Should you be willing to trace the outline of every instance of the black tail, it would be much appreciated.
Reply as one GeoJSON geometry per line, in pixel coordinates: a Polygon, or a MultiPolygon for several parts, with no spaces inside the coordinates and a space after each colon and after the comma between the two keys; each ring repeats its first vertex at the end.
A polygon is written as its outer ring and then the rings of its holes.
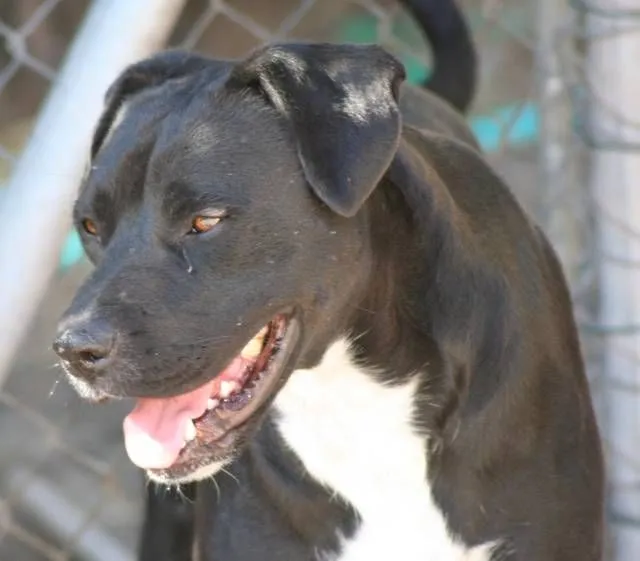
{"type": "Polygon", "coordinates": [[[434,68],[431,77],[423,86],[447,101],[463,113],[467,110],[475,95],[477,76],[477,56],[469,28],[462,13],[455,0],[401,0],[415,18],[423,30],[432,48],[434,68]]]}

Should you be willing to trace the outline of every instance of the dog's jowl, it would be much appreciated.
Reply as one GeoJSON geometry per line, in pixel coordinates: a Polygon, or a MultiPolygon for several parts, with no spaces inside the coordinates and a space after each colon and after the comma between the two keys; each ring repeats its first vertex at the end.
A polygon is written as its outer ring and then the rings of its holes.
{"type": "Polygon", "coordinates": [[[54,346],[73,384],[84,398],[98,402],[128,397],[136,400],[122,427],[128,456],[151,479],[140,551],[141,561],[373,561],[397,558],[409,561],[599,561],[602,547],[603,475],[601,451],[566,284],[552,248],[481,154],[462,117],[473,96],[476,70],[475,53],[463,18],[450,1],[405,0],[433,46],[434,72],[423,89],[405,85],[403,65],[379,46],[288,43],[265,46],[239,61],[216,60],[176,51],[162,53],[127,68],[109,90],[91,149],[91,165],[74,209],[75,222],[94,268],[61,320],[54,346]],[[179,483],[192,502],[155,488],[179,483]]]}

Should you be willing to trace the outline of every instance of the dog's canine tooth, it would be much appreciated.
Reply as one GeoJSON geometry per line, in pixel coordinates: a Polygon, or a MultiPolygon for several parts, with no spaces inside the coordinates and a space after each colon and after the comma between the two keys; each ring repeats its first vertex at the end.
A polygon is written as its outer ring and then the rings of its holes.
{"type": "Polygon", "coordinates": [[[216,408],[219,404],[219,400],[211,398],[210,398],[207,403],[207,410],[212,410],[216,408]]]}
{"type": "Polygon", "coordinates": [[[247,343],[240,353],[243,358],[252,359],[257,358],[262,350],[264,343],[264,339],[268,332],[268,326],[265,326],[247,343]]]}
{"type": "Polygon", "coordinates": [[[192,420],[189,420],[185,428],[185,432],[184,437],[187,442],[191,441],[195,439],[197,434],[197,430],[192,420]]]}
{"type": "Polygon", "coordinates": [[[240,354],[243,358],[252,360],[258,357],[262,349],[263,341],[256,338],[252,338],[242,350],[240,354]]]}

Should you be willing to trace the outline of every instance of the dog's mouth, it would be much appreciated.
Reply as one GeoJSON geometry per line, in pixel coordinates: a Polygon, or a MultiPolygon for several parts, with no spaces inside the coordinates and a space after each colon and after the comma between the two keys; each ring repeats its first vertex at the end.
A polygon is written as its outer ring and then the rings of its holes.
{"type": "MultiPolygon", "coordinates": [[[[224,456],[224,451],[232,446],[235,440],[234,435],[251,418],[258,413],[281,386],[282,374],[299,336],[299,329],[295,318],[280,314],[260,330],[222,372],[209,382],[193,391],[172,398],[140,398],[124,422],[125,445],[131,462],[146,470],[164,472],[164,478],[171,477],[171,471],[189,471],[189,466],[195,467],[205,459],[200,456],[224,456]]],[[[220,459],[210,457],[211,462],[220,459]]]]}

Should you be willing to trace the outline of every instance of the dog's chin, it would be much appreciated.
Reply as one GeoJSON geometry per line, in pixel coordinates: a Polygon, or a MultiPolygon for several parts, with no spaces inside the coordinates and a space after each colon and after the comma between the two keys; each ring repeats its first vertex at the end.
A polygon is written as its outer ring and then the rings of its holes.
{"type": "Polygon", "coordinates": [[[225,466],[232,462],[233,457],[226,460],[205,462],[198,466],[192,466],[182,470],[146,470],[146,475],[150,480],[163,485],[171,486],[175,486],[209,479],[225,469],[225,466]]]}
{"type": "Polygon", "coordinates": [[[278,315],[264,328],[260,331],[258,340],[253,339],[235,360],[241,360],[249,354],[253,359],[242,370],[243,374],[230,382],[223,372],[196,392],[205,391],[209,397],[206,409],[202,414],[188,421],[184,444],[175,460],[165,467],[145,469],[148,477],[154,481],[170,485],[206,479],[214,475],[237,456],[262,421],[271,403],[293,369],[293,363],[301,340],[301,327],[298,320],[292,315],[278,315]]]}

